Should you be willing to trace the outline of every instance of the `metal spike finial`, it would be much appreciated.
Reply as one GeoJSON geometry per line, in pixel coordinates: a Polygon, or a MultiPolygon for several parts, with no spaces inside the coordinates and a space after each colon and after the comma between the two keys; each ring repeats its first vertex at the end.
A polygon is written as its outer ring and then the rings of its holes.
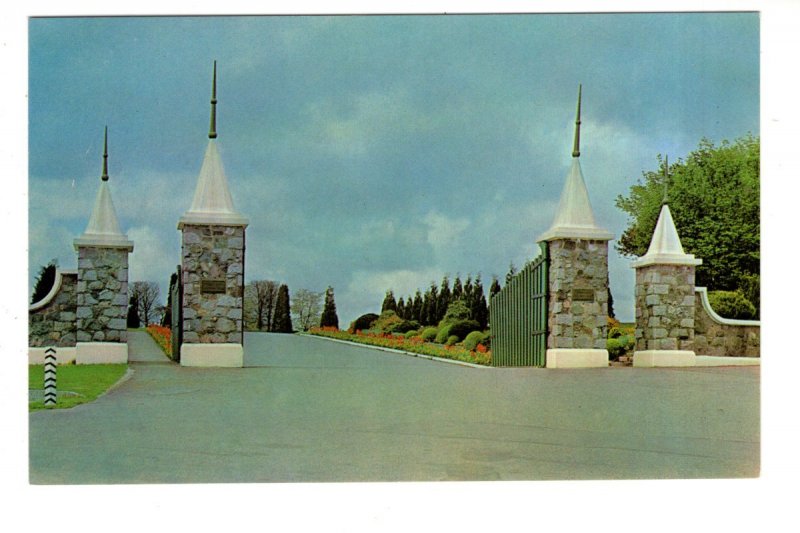
{"type": "Polygon", "coordinates": [[[108,171],[107,158],[108,160],[107,137],[107,125],[104,132],[104,142],[103,165],[103,169],[101,179],[103,181],[109,181],[108,171]]]}
{"type": "Polygon", "coordinates": [[[211,114],[209,135],[208,135],[211,140],[217,138],[216,125],[216,106],[217,102],[216,93],[216,61],[215,59],[213,69],[212,95],[211,102],[211,114]]]}
{"type": "Polygon", "coordinates": [[[577,109],[574,142],[573,148],[572,157],[580,157],[580,141],[581,109],[581,102],[582,84],[579,84],[579,88],[577,109]]]}
{"type": "Polygon", "coordinates": [[[662,205],[667,204],[668,202],[668,185],[669,173],[668,156],[665,156],[664,171],[664,189],[663,194],[662,205]]]}

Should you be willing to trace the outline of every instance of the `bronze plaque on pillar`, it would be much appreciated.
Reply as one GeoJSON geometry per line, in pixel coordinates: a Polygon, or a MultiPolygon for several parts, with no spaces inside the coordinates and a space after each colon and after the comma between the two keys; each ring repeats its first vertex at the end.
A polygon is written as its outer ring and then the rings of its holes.
{"type": "Polygon", "coordinates": [[[200,279],[200,290],[202,294],[221,294],[226,292],[226,279],[200,279]]]}
{"type": "Polygon", "coordinates": [[[595,297],[595,290],[591,289],[574,288],[571,292],[571,297],[572,301],[594,301],[595,297]]]}

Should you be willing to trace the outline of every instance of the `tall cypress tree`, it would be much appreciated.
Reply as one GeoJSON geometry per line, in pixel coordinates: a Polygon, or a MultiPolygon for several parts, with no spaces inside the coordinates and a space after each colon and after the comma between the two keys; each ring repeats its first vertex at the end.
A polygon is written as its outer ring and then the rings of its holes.
{"type": "Polygon", "coordinates": [[[336,305],[334,299],[334,290],[330,285],[326,290],[324,308],[321,316],[320,327],[333,327],[338,329],[338,318],[336,310],[336,305]]]}
{"type": "Polygon", "coordinates": [[[421,293],[418,288],[415,294],[413,301],[410,319],[418,321],[420,324],[424,324],[423,315],[423,299],[421,293]]]}
{"type": "Polygon", "coordinates": [[[382,304],[381,313],[382,313],[388,310],[392,311],[397,312],[397,304],[393,294],[393,290],[388,290],[382,304]]]}
{"type": "Polygon", "coordinates": [[[455,301],[463,298],[463,288],[461,280],[459,275],[456,275],[453,284],[451,299],[451,301],[455,301]]]}
{"type": "Polygon", "coordinates": [[[280,333],[293,333],[293,328],[291,318],[289,289],[286,284],[282,284],[279,288],[278,292],[275,315],[273,322],[273,331],[280,333]]]}
{"type": "Polygon", "coordinates": [[[501,287],[498,278],[495,276],[493,276],[493,280],[489,290],[490,299],[501,291],[501,287]]]}
{"type": "Polygon", "coordinates": [[[136,295],[135,295],[130,298],[127,316],[126,326],[129,328],[139,328],[141,325],[141,321],[138,312],[138,299],[136,295]]]}
{"type": "Polygon", "coordinates": [[[398,316],[403,319],[406,319],[406,306],[405,301],[403,297],[401,297],[397,302],[397,311],[396,311],[398,316]]]}
{"type": "Polygon", "coordinates": [[[449,280],[447,275],[445,275],[442,280],[437,298],[435,323],[439,323],[444,317],[444,315],[451,301],[451,293],[449,285],[449,280]]]}
{"type": "Polygon", "coordinates": [[[470,307],[473,319],[477,321],[481,326],[482,330],[486,328],[488,321],[488,311],[480,274],[478,274],[473,285],[472,296],[470,307]]]}

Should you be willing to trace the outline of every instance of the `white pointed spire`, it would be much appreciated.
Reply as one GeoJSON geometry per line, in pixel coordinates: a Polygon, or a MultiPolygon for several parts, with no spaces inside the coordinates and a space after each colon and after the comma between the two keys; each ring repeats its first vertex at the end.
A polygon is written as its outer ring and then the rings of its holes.
{"type": "Polygon", "coordinates": [[[575,239],[600,240],[612,240],[614,235],[604,229],[597,226],[579,161],[580,151],[579,141],[580,137],[581,88],[579,85],[579,91],[571,169],[567,176],[554,219],[550,228],[537,238],[537,242],[566,238],[575,239]]]}
{"type": "Polygon", "coordinates": [[[97,193],[93,209],[85,232],[73,241],[76,249],[80,246],[111,247],[120,247],[125,248],[129,251],[133,251],[133,244],[121,230],[111,194],[107,169],[107,128],[105,130],[103,173],[101,177],[101,183],[97,193]]]}
{"type": "Polygon", "coordinates": [[[668,205],[663,204],[649,248],[646,254],[631,264],[635,268],[655,264],[694,265],[700,265],[703,260],[695,258],[693,254],[686,254],[683,248],[668,205]]]}
{"type": "Polygon", "coordinates": [[[179,220],[178,230],[185,224],[214,224],[247,226],[249,222],[247,218],[235,210],[229,188],[228,182],[216,144],[217,133],[216,128],[216,62],[215,60],[212,86],[211,115],[209,140],[197,183],[191,207],[179,220]]]}

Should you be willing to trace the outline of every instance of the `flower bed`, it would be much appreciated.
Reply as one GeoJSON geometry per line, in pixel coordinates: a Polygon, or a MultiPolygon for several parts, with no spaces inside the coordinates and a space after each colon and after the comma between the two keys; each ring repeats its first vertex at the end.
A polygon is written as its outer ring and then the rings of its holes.
{"type": "Polygon", "coordinates": [[[401,335],[394,335],[386,333],[360,332],[351,333],[331,328],[311,328],[308,333],[319,336],[354,342],[362,344],[406,351],[431,356],[490,366],[491,362],[491,352],[482,345],[478,345],[475,351],[470,351],[458,345],[446,346],[440,344],[425,342],[418,336],[407,338],[401,335]]]}
{"type": "Polygon", "coordinates": [[[171,357],[172,348],[171,343],[171,332],[170,328],[152,324],[146,327],[146,330],[168,357],[171,357]]]}

